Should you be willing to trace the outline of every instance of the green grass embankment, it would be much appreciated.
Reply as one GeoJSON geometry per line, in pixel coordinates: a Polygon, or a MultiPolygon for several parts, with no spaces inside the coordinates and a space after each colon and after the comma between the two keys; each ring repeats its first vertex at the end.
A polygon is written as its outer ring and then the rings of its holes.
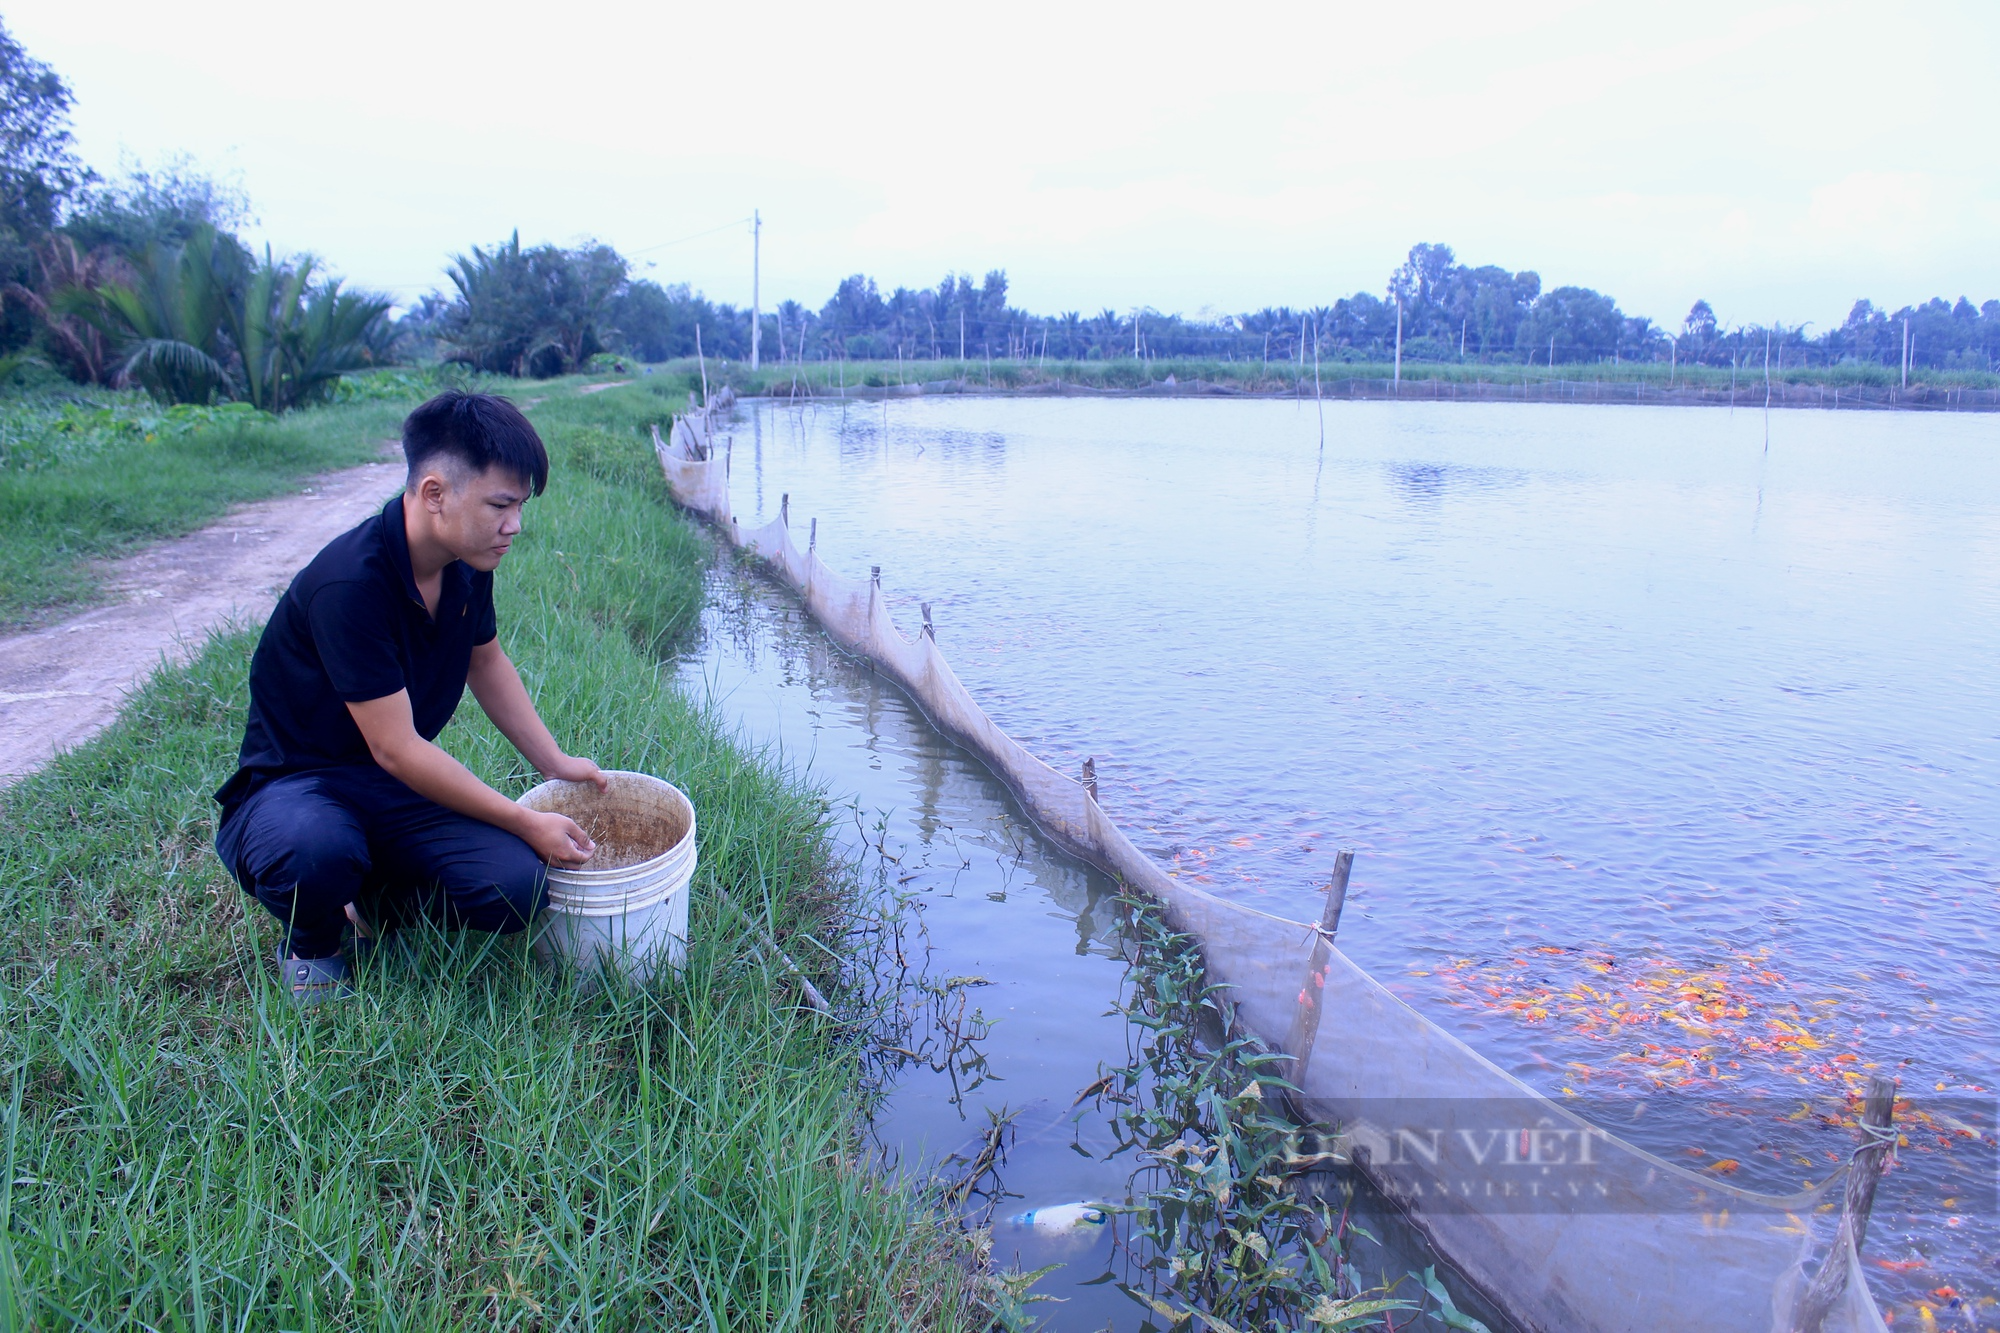
{"type": "Polygon", "coordinates": [[[246,408],[160,408],[136,395],[91,391],[81,402],[37,394],[0,399],[0,631],[91,602],[99,592],[99,562],[150,542],[189,533],[221,516],[233,504],[282,494],[307,476],[372,460],[395,434],[402,415],[417,400],[414,395],[307,410],[277,419],[246,408]]]}
{"type": "MultiPolygon", "coordinates": [[[[703,828],[688,971],[647,991],[580,999],[535,969],[522,940],[426,938],[414,959],[384,961],[355,1001],[300,1013],[270,978],[271,929],[212,857],[212,790],[230,773],[243,715],[250,634],[219,636],[187,667],[164,672],[135,698],[113,730],[0,796],[0,1169],[0,1294],[8,1327],[301,1328],[881,1327],[960,1324],[969,1306],[957,1234],[870,1172],[858,1149],[859,1057],[765,960],[725,894],[811,966],[848,900],[819,799],[737,744],[672,685],[661,655],[699,612],[704,543],[668,506],[641,429],[660,401],[636,389],[579,397],[570,390],[534,409],[555,461],[552,481],[499,577],[501,633],[555,733],[574,753],[666,776],[692,794],[703,828]]],[[[469,700],[443,740],[485,777],[512,793],[530,776],[469,700]]]]}
{"type": "MultiPolygon", "coordinates": [[[[1128,391],[1160,386],[1170,375],[1181,385],[1200,383],[1251,393],[1282,395],[1313,393],[1314,370],[1311,364],[1183,358],[1086,360],[991,360],[806,362],[749,369],[741,363],[710,359],[705,367],[711,391],[726,384],[740,394],[811,392],[816,396],[837,396],[843,391],[957,382],[966,392],[1031,390],[1059,385],[1087,390],[1128,391]]],[[[1403,385],[1492,385],[1539,394],[1555,387],[1585,384],[1635,386],[1690,395],[1728,393],[1733,382],[1740,396],[1762,395],[1762,365],[1731,368],[1646,362],[1561,363],[1554,366],[1471,362],[1406,362],[1400,368],[1403,385]]],[[[1896,369],[1871,365],[1773,368],[1772,383],[1800,388],[1854,390],[1885,394],[1901,387],[1896,369]]],[[[1911,389],[1937,395],[1947,391],[2000,389],[2000,375],[1981,371],[1925,369],[1912,372],[1911,389]]],[[[1390,381],[1396,374],[1393,362],[1328,360],[1319,366],[1319,381],[1329,394],[1354,381],[1390,381]]],[[[654,368],[654,377],[666,376],[677,396],[701,385],[701,367],[692,360],[676,360],[654,368]]]]}

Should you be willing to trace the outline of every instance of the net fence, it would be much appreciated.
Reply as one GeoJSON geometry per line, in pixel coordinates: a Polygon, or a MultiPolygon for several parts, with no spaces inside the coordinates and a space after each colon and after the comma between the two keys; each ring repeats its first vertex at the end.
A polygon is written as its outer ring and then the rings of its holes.
{"type": "MultiPolygon", "coordinates": [[[[1828,1245],[1848,1165],[1796,1195],[1761,1194],[1672,1163],[1530,1088],[1406,1004],[1345,956],[1322,924],[1293,921],[1215,896],[1166,872],[1127,837],[1083,783],[1049,767],[995,724],[956,676],[926,623],[912,638],[898,628],[877,573],[861,582],[837,574],[817,556],[815,534],[799,549],[786,508],[773,522],[746,532],[730,513],[728,451],[717,452],[705,413],[677,417],[667,438],[653,437],[674,501],[713,525],[733,547],[758,557],[838,645],[902,688],[936,728],[985,762],[1052,842],[1160,903],[1174,928],[1196,940],[1211,978],[1229,986],[1240,1025],[1291,1059],[1301,1117],[1338,1128],[1336,1155],[1358,1167],[1447,1261],[1520,1328],[1551,1333],[1635,1333],[1666,1328],[1785,1333],[1800,1326],[1801,1298],[1828,1245]]],[[[1819,1328],[1829,1333],[1875,1333],[1886,1329],[1850,1245],[1834,1268],[1841,1290],[1819,1328]]]]}

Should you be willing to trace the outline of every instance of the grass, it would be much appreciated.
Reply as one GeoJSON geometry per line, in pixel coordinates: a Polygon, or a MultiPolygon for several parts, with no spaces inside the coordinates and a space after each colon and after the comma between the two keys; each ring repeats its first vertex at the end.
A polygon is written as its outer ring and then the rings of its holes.
{"type": "MultiPolygon", "coordinates": [[[[985,388],[1018,389],[1055,383],[1099,389],[1135,389],[1158,384],[1171,375],[1181,383],[1199,380],[1254,392],[1275,394],[1312,393],[1313,368],[1289,362],[1232,361],[1203,358],[1162,358],[1146,361],[1129,358],[1079,361],[985,360],[812,362],[763,367],[753,372],[741,364],[709,360],[706,369],[711,390],[727,384],[740,393],[789,392],[795,381],[821,395],[851,389],[959,380],[973,393],[985,388]]],[[[1401,374],[1406,384],[1520,384],[1637,383],[1657,387],[1727,392],[1733,379],[1729,367],[1670,365],[1660,362],[1542,364],[1404,361],[1401,374]]],[[[1774,383],[1887,391],[1901,383],[1895,368],[1860,365],[1773,368],[1774,383]]],[[[1932,390],[2000,388],[2000,375],[1981,371],[1920,369],[1912,372],[1911,385],[1932,390]]],[[[665,363],[645,382],[676,403],[701,384],[701,369],[692,359],[665,363]]],[[[1318,370],[1326,389],[1353,380],[1390,380],[1396,372],[1392,362],[1326,360],[1318,370]]],[[[1738,392],[1747,395],[1762,386],[1762,365],[1741,367],[1734,375],[1738,392]]]]}
{"type": "MultiPolygon", "coordinates": [[[[684,1327],[861,1328],[959,1324],[971,1309],[959,1234],[869,1172],[856,1144],[860,1053],[760,960],[742,916],[758,918],[796,958],[834,960],[824,946],[852,891],[826,836],[827,809],[671,687],[661,656],[698,612],[704,544],[668,507],[640,431],[659,401],[635,388],[584,397],[553,393],[536,411],[556,468],[499,580],[502,636],[558,737],[576,753],[664,775],[691,793],[704,828],[689,963],[682,979],[584,997],[538,972],[520,939],[427,937],[412,957],[364,974],[358,1001],[300,1013],[280,993],[263,958],[273,933],[210,853],[213,790],[234,766],[251,634],[220,635],[188,667],[164,672],[137,696],[112,730],[6,793],[0,832],[0,1131],[0,1315],[8,1327],[228,1328],[684,1327]]],[[[527,784],[520,761],[469,703],[444,743],[505,791],[527,784]]]]}
{"type": "Polygon", "coordinates": [[[149,542],[180,535],[210,523],[235,503],[282,494],[307,475],[370,461],[394,436],[407,402],[379,401],[303,411],[279,420],[250,410],[160,409],[128,395],[95,393],[80,406],[31,395],[0,401],[0,487],[0,629],[45,619],[57,610],[89,603],[100,594],[99,562],[149,542]]]}

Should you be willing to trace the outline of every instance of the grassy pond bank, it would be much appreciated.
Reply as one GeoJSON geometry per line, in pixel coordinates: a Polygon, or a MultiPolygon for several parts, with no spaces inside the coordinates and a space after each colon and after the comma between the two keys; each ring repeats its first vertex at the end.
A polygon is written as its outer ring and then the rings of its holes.
{"type": "MultiPolygon", "coordinates": [[[[1403,399],[1763,407],[1767,395],[1763,365],[1674,367],[1650,362],[1537,365],[1475,362],[1352,362],[1241,361],[1164,357],[1073,361],[1046,359],[983,360],[814,361],[765,365],[754,371],[739,362],[679,360],[648,369],[718,393],[725,386],[738,396],[825,399],[972,394],[1094,396],[1235,396],[1344,399],[1403,399]]],[[[1829,367],[1774,367],[1770,374],[1770,405],[1835,409],[2000,410],[2000,375],[1982,371],[1922,369],[1904,385],[1894,371],[1873,364],[1829,367]]]]}
{"type": "MultiPolygon", "coordinates": [[[[286,1003],[263,960],[271,935],[212,857],[212,791],[234,766],[252,632],[217,637],[188,667],[162,672],[129,706],[115,729],[5,792],[0,862],[7,923],[0,941],[0,1096],[8,1186],[0,1192],[0,1283],[9,1327],[630,1327],[641,1324],[828,1328],[973,1323],[966,1237],[868,1168],[857,1133],[866,1100],[859,1050],[799,1001],[797,984],[758,945],[767,930],[832,987],[840,963],[827,947],[853,904],[853,880],[828,843],[828,804],[731,738],[716,717],[673,689],[661,662],[701,609],[704,544],[670,509],[639,427],[659,417],[659,399],[638,389],[582,397],[554,384],[533,414],[551,447],[555,473],[500,581],[502,635],[554,731],[578,754],[667,776],[693,795],[705,829],[687,976],[649,991],[580,999],[533,968],[521,941],[426,940],[408,960],[385,962],[356,1002],[303,1014],[286,1003]]],[[[468,706],[444,740],[486,778],[511,792],[530,782],[513,750],[468,706]]],[[[389,433],[406,402],[343,408],[290,431],[346,440],[326,456],[389,433]]]]}

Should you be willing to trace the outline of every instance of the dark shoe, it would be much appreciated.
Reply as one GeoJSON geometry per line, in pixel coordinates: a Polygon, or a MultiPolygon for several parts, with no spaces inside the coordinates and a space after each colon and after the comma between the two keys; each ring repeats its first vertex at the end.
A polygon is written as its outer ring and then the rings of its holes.
{"type": "Polygon", "coordinates": [[[288,986],[292,999],[302,1007],[312,1007],[331,1000],[353,998],[356,993],[351,985],[351,971],[345,958],[337,955],[329,958],[303,959],[285,956],[282,946],[277,960],[284,983],[288,986]]]}

